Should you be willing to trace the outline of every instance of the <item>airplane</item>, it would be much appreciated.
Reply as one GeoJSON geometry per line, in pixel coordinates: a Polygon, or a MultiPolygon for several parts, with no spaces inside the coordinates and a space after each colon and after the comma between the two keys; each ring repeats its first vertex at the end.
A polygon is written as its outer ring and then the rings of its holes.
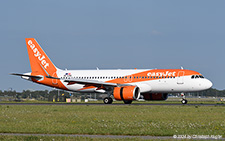
{"type": "MultiPolygon", "coordinates": [[[[103,101],[106,104],[112,104],[113,101],[112,96],[115,100],[122,101],[126,104],[131,104],[135,100],[139,100],[140,97],[142,97],[146,100],[166,100],[168,97],[168,93],[182,93],[191,92],[201,91],[206,90],[212,87],[212,82],[204,77],[198,72],[181,68],[182,69],[124,69],[102,70],[98,69],[94,70],[64,70],[57,68],[46,54],[38,43],[34,38],[26,38],[25,40],[26,42],[29,58],[31,68],[31,72],[21,74],[17,73],[12,73],[12,75],[20,76],[24,79],[32,81],[32,82],[64,90],[76,92],[87,93],[100,93],[107,94],[103,101]]],[[[181,100],[182,104],[187,104],[187,101],[184,96],[181,100]]]]}

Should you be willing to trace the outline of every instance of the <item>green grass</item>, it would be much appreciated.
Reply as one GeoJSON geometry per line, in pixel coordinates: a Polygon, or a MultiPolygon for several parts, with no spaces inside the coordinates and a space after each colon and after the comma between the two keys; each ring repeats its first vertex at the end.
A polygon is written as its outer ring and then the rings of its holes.
{"type": "MultiPolygon", "coordinates": [[[[93,141],[128,141],[126,140],[133,141],[138,141],[142,140],[144,141],[144,139],[136,138],[123,138],[118,139],[102,138],[98,138],[82,137],[63,137],[49,136],[51,137],[47,136],[13,136],[9,135],[11,136],[5,135],[7,136],[0,136],[0,140],[3,141],[13,140],[20,141],[32,141],[36,140],[41,141],[63,141],[61,140],[66,141],[75,141],[73,140],[86,141],[88,140],[93,141]]],[[[170,140],[172,141],[172,139],[170,140]]]]}
{"type": "Polygon", "coordinates": [[[182,106],[184,105],[176,106],[155,106],[133,105],[103,105],[99,106],[93,105],[82,105],[78,106],[68,105],[67,106],[61,105],[8,105],[0,105],[0,133],[38,133],[61,134],[92,134],[115,135],[142,135],[161,136],[184,135],[221,135],[225,136],[225,111],[224,106],[182,106]]]}

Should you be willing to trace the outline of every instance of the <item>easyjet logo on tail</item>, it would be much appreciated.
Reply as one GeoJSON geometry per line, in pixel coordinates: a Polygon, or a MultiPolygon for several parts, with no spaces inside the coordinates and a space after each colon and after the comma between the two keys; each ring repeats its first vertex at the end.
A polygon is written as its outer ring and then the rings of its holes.
{"type": "Polygon", "coordinates": [[[35,46],[31,40],[30,41],[29,39],[28,44],[33,51],[35,57],[39,58],[38,59],[44,67],[46,70],[47,68],[48,66],[49,68],[49,63],[47,63],[46,59],[45,61],[45,56],[41,54],[37,48],[35,46]]]}

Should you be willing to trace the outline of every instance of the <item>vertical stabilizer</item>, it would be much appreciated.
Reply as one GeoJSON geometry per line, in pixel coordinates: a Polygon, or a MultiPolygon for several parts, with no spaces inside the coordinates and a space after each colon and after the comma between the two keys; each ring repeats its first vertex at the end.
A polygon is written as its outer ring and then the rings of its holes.
{"type": "Polygon", "coordinates": [[[31,80],[34,82],[49,86],[66,90],[68,89],[63,85],[64,84],[60,81],[59,81],[56,79],[47,78],[46,76],[49,76],[58,77],[57,74],[57,70],[58,70],[46,54],[41,47],[34,38],[25,38],[29,57],[31,69],[32,70],[31,75],[31,80]],[[38,79],[34,77],[36,77],[41,77],[38,79]]]}
{"type": "Polygon", "coordinates": [[[38,43],[34,38],[25,38],[29,57],[31,69],[32,70],[32,74],[37,75],[54,75],[52,74],[56,73],[57,69],[46,54],[38,43]]]}

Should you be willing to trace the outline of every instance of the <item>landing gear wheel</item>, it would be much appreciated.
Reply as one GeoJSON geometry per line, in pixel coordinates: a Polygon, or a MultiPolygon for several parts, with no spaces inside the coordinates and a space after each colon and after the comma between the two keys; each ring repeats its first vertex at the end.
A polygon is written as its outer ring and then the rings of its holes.
{"type": "Polygon", "coordinates": [[[111,97],[105,97],[103,101],[105,104],[112,104],[113,100],[111,97]]]}
{"type": "Polygon", "coordinates": [[[182,99],[181,102],[183,104],[187,104],[188,101],[186,99],[182,99]]]}
{"type": "Polygon", "coordinates": [[[131,104],[132,102],[132,100],[124,100],[124,104],[131,104]]]}

